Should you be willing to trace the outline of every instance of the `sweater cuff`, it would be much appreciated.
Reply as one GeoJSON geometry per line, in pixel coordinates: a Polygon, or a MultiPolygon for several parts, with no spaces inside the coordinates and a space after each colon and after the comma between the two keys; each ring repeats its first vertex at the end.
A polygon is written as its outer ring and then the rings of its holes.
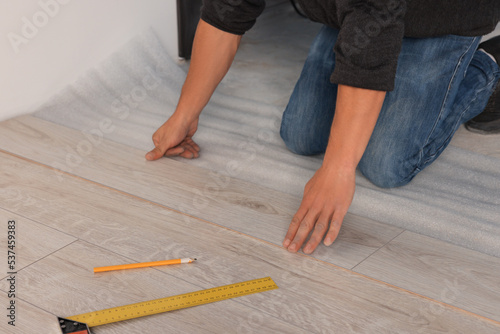
{"type": "Polygon", "coordinates": [[[222,24],[221,21],[215,20],[210,16],[202,12],[201,15],[201,19],[205,22],[214,27],[222,31],[236,35],[243,35],[246,31],[247,30],[236,29],[233,27],[226,25],[222,24]]]}
{"type": "Polygon", "coordinates": [[[344,64],[337,62],[330,78],[331,83],[345,85],[360,88],[382,91],[391,91],[394,89],[395,73],[396,69],[391,66],[386,66],[379,69],[372,69],[368,70],[357,67],[349,66],[348,64],[344,64]]]}
{"type": "Polygon", "coordinates": [[[257,17],[261,14],[265,7],[265,0],[241,0],[237,1],[231,0],[203,0],[203,5],[201,9],[201,19],[212,26],[225,32],[237,35],[242,35],[247,31],[253,27],[256,22],[257,17]]]}

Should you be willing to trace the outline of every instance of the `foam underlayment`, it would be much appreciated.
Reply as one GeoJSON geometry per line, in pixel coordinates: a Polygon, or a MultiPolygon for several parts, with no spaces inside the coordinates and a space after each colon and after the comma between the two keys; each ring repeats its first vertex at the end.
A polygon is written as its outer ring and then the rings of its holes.
{"type": "MultiPolygon", "coordinates": [[[[362,176],[358,174],[356,194],[350,212],[500,257],[500,160],[450,146],[436,162],[421,173],[407,186],[395,189],[381,189],[374,186],[362,176]]],[[[34,112],[37,117],[83,131],[95,129],[103,118],[111,118],[116,128],[105,138],[148,152],[152,147],[151,135],[173,112],[186,74],[182,66],[167,56],[153,31],[148,31],[131,41],[96,68],[89,71],[34,112]]],[[[238,165],[235,177],[296,196],[301,196],[305,184],[320,165],[322,156],[309,157],[297,156],[287,150],[279,136],[279,127],[281,114],[293,84],[289,84],[273,103],[257,96],[244,98],[222,93],[236,91],[239,85],[233,80],[246,65],[243,57],[204,110],[195,139],[202,148],[201,158],[193,160],[181,160],[185,163],[223,172],[238,165]]],[[[276,72],[269,71],[267,79],[260,78],[261,86],[255,89],[271,90],[276,72]]],[[[300,71],[300,62],[296,62],[295,75],[300,71]]],[[[266,75],[265,69],[258,75],[266,75]]],[[[244,77],[239,84],[244,86],[244,77]]]]}

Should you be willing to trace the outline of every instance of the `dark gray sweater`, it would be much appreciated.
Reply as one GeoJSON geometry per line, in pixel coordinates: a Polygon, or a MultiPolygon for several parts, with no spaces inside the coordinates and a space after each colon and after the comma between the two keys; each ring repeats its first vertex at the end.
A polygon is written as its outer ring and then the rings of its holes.
{"type": "MultiPolygon", "coordinates": [[[[452,34],[466,36],[480,36],[491,32],[500,20],[500,0],[299,0],[301,7],[311,20],[339,29],[339,37],[335,47],[336,66],[330,80],[334,83],[377,90],[389,91],[393,89],[398,56],[400,51],[403,37],[432,37],[452,34]]],[[[203,0],[202,19],[217,28],[233,34],[243,34],[255,24],[256,19],[262,12],[265,6],[265,0],[203,0]]]]}

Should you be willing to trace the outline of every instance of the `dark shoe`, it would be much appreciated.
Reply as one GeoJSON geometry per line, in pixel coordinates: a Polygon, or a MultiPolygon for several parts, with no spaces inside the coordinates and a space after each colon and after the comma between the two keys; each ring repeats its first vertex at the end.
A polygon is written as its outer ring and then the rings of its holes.
{"type": "Polygon", "coordinates": [[[497,84],[496,88],[488,101],[487,105],[484,110],[480,114],[464,124],[465,128],[470,131],[478,133],[489,134],[500,133],[500,84],[497,84]]]}
{"type": "Polygon", "coordinates": [[[486,52],[494,57],[498,65],[499,63],[500,65],[500,36],[496,36],[496,37],[490,39],[486,41],[479,44],[478,49],[482,49],[486,51],[486,52]]]}
{"type": "MultiPolygon", "coordinates": [[[[465,128],[473,132],[488,134],[500,133],[500,82],[496,87],[492,95],[491,95],[485,108],[479,115],[464,124],[465,128]]],[[[480,44],[478,48],[484,50],[495,58],[498,64],[500,64],[500,36],[498,36],[480,44]]]]}

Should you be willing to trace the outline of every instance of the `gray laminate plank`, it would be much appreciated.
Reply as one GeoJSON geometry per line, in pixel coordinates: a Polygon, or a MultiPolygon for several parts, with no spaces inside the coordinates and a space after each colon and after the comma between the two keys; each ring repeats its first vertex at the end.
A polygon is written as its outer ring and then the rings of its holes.
{"type": "Polygon", "coordinates": [[[60,334],[61,332],[54,315],[40,309],[30,304],[18,297],[14,298],[9,298],[7,294],[2,291],[0,294],[0,303],[3,311],[5,305],[5,312],[2,312],[2,315],[0,323],[0,333],[7,334],[34,334],[45,333],[49,334],[54,333],[60,334]],[[6,317],[11,315],[11,311],[6,309],[12,300],[14,300],[14,310],[12,314],[14,318],[6,317]],[[12,325],[8,323],[12,321],[12,325]]]}
{"type": "MultiPolygon", "coordinates": [[[[421,330],[427,333],[457,332],[470,333],[478,330],[483,333],[497,333],[500,329],[500,324],[349,271],[299,254],[291,254],[279,246],[203,221],[174,212],[165,208],[72,176],[62,176],[64,182],[57,182],[58,176],[49,169],[5,154],[0,154],[0,167],[10,175],[9,184],[29,191],[30,196],[39,203],[52,203],[51,210],[37,216],[38,221],[66,233],[78,235],[82,240],[68,246],[22,271],[19,275],[27,301],[42,301],[41,307],[52,312],[78,313],[92,304],[97,309],[109,306],[105,301],[117,291],[121,298],[115,302],[132,302],[127,298],[146,297],[156,293],[158,286],[170,286],[170,277],[177,282],[185,282],[201,288],[207,288],[271,275],[280,289],[249,296],[230,301],[252,309],[237,323],[247,323],[250,329],[260,332],[273,331],[268,329],[268,319],[276,319],[276,326],[292,326],[290,333],[305,331],[312,333],[414,333],[421,330]],[[107,273],[94,276],[90,273],[93,266],[180,257],[195,256],[200,259],[196,264],[161,268],[107,273]],[[85,298],[84,307],[73,304],[58,305],[58,301],[73,295],[85,298]],[[41,299],[40,291],[52,291],[46,300],[41,299]],[[107,298],[89,295],[88,291],[96,291],[107,298]],[[168,276],[163,283],[160,273],[168,276]]],[[[38,214],[35,208],[26,207],[23,213],[27,217],[38,214]]],[[[214,303],[213,307],[216,313],[220,308],[214,303]]],[[[8,204],[16,207],[15,200],[8,204]]],[[[224,319],[220,325],[225,327],[224,319]]]]}
{"type": "MultiPolygon", "coordinates": [[[[43,225],[39,224],[16,213],[10,212],[0,209],[0,224],[2,227],[0,234],[0,251],[4,255],[0,258],[1,264],[0,278],[4,278],[8,272],[18,271],[57,250],[67,245],[76,240],[75,238],[43,225]],[[10,229],[13,233],[9,241],[8,226],[8,221],[14,221],[14,229],[10,229]],[[10,260],[14,262],[9,265],[7,255],[13,256],[10,260]],[[13,252],[8,255],[8,251],[13,252]],[[10,265],[14,265],[11,269],[10,265]]],[[[30,205],[34,206],[35,209],[41,211],[49,208],[37,206],[29,195],[15,192],[9,192],[9,194],[18,204],[14,211],[21,212],[20,208],[30,205]]],[[[3,204],[0,200],[0,206],[3,204]]]]}
{"type": "MultiPolygon", "coordinates": [[[[94,145],[80,132],[29,116],[25,116],[0,123],[0,149],[4,150],[149,200],[253,236],[280,245],[290,222],[300,203],[300,198],[289,195],[234,178],[229,177],[231,170],[212,172],[170,159],[164,159],[154,162],[147,162],[144,158],[144,152],[119,144],[108,141],[96,141],[94,145]]],[[[319,246],[313,257],[350,269],[400,233],[402,229],[357,216],[348,214],[337,241],[330,247],[319,246]]]]}
{"type": "MultiPolygon", "coordinates": [[[[45,334],[50,332],[43,330],[42,323],[58,324],[55,315],[65,317],[113,307],[201,290],[198,286],[157,270],[149,269],[116,272],[112,274],[93,274],[92,267],[97,264],[126,262],[127,260],[116,254],[82,241],[77,241],[18,273],[17,283],[19,294],[31,303],[54,315],[45,317],[38,317],[32,320],[45,334]]],[[[253,313],[269,326],[269,331],[278,333],[305,332],[276,318],[235,301],[231,300],[165,314],[146,317],[92,328],[94,334],[105,333],[228,333],[244,329],[249,314],[253,313]]],[[[19,318],[25,318],[23,304],[18,306],[19,318]]],[[[1,280],[0,286],[5,287],[7,281],[1,280]]],[[[40,333],[36,331],[27,331],[22,334],[40,333]]],[[[60,333],[59,329],[49,333],[60,333]]],[[[181,267],[174,270],[182,271],[181,267]]]]}
{"type": "Polygon", "coordinates": [[[407,231],[400,235],[355,268],[355,271],[416,292],[489,318],[500,321],[500,259],[438,240],[407,231]]]}

